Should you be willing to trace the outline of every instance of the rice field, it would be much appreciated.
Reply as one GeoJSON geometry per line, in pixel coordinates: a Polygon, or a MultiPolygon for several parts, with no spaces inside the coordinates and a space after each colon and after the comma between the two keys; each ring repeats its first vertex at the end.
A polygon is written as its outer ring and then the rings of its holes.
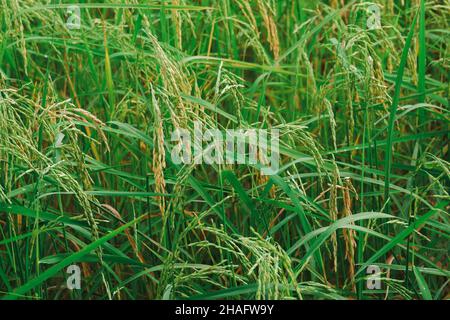
{"type": "Polygon", "coordinates": [[[450,2],[446,0],[303,1],[289,0],[218,0],[102,1],[0,0],[0,299],[91,299],[95,300],[176,299],[331,299],[444,300],[449,298],[449,211],[450,206],[449,123],[449,41],[450,2]],[[257,148],[246,142],[234,148],[234,139],[253,139],[259,143],[257,148]],[[230,155],[227,143],[230,131],[234,134],[230,155]]]}

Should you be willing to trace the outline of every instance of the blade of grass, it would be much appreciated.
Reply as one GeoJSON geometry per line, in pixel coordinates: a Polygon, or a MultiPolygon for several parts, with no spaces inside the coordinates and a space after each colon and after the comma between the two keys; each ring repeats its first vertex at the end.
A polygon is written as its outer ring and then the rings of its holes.
{"type": "Polygon", "coordinates": [[[417,18],[417,14],[416,14],[411,24],[409,33],[408,33],[402,53],[399,68],[398,66],[397,77],[395,83],[395,89],[392,103],[390,109],[389,113],[390,113],[387,130],[387,139],[385,151],[385,160],[384,164],[385,170],[384,202],[388,202],[386,206],[386,212],[390,214],[391,201],[389,200],[390,196],[390,187],[389,189],[391,171],[392,159],[392,145],[394,134],[394,126],[400,95],[401,89],[401,85],[403,80],[403,76],[406,65],[410,47],[411,43],[414,33],[414,28],[417,18]]]}

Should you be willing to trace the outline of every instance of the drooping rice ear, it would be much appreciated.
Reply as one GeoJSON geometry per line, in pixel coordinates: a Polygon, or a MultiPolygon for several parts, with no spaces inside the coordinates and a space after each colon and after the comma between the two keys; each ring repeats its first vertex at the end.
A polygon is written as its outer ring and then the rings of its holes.
{"type": "MultiPolygon", "coordinates": [[[[166,185],[164,177],[164,170],[166,166],[165,150],[164,145],[164,132],[162,120],[161,113],[158,101],[155,96],[154,91],[152,86],[151,88],[152,98],[152,102],[154,113],[154,139],[152,168],[155,178],[155,192],[163,194],[166,193],[166,185]]],[[[164,216],[166,209],[165,199],[164,196],[156,196],[162,216],[164,216]]]]}

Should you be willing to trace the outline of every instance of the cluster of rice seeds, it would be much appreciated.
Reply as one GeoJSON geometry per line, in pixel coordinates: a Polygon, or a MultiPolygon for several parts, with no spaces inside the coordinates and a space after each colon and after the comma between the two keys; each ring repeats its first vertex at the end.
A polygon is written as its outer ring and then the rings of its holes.
{"type": "MultiPolygon", "coordinates": [[[[98,6],[92,0],[80,4],[81,29],[68,28],[66,7],[35,0],[1,0],[0,19],[0,291],[42,298],[274,298],[366,298],[441,299],[448,296],[448,182],[450,178],[448,158],[448,90],[449,50],[446,39],[450,8],[448,1],[378,1],[382,29],[368,29],[371,2],[319,1],[212,0],[199,2],[184,0],[148,5],[138,1],[109,1],[98,6]],[[276,176],[265,176],[255,167],[247,165],[172,164],[170,157],[170,134],[177,128],[186,128],[193,134],[193,121],[201,121],[204,129],[280,129],[280,170],[276,176]],[[79,251],[84,254],[96,253],[95,263],[74,261],[83,267],[83,291],[69,292],[59,286],[66,275],[63,268],[54,269],[57,258],[66,262],[79,251]],[[365,289],[365,268],[372,263],[382,266],[385,294],[365,289]],[[392,163],[385,160],[387,151],[392,151],[392,163]],[[98,240],[114,235],[107,243],[98,240]],[[414,31],[409,43],[406,35],[414,31]]],[[[261,165],[269,160],[258,154],[261,165]]]]}

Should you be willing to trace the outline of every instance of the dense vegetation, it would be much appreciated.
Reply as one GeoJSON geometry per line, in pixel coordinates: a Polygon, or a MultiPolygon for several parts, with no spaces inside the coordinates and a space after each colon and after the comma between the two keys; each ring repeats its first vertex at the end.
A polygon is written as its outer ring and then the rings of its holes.
{"type": "Polygon", "coordinates": [[[440,299],[448,298],[449,180],[449,48],[449,1],[377,0],[376,4],[360,1],[229,0],[111,1],[100,3],[80,1],[80,29],[67,25],[69,1],[2,0],[0,14],[0,296],[10,299],[178,299],[182,298],[269,299],[440,299]],[[249,164],[173,164],[170,154],[172,148],[171,133],[179,127],[193,130],[194,120],[212,129],[280,129],[280,168],[276,175],[263,175],[257,166],[249,164]],[[82,290],[66,289],[67,266],[75,264],[82,268],[82,290]],[[381,268],[381,289],[368,290],[366,269],[373,264],[381,268]]]}

